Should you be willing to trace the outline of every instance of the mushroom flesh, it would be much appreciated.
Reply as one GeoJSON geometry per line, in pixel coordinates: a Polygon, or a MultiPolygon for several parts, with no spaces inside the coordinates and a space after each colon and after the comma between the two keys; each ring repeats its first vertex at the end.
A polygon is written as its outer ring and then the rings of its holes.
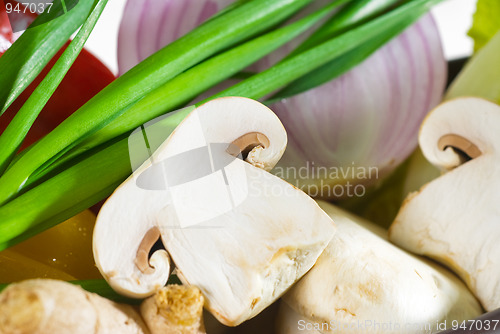
{"type": "Polygon", "coordinates": [[[390,229],[390,240],[412,252],[428,256],[449,266],[464,280],[480,301],[485,309],[490,311],[500,307],[500,126],[500,106],[479,98],[466,97],[445,102],[432,111],[423,124],[419,136],[419,144],[426,158],[432,163],[446,172],[421,188],[419,192],[410,194],[405,201],[390,229]]]}
{"type": "MultiPolygon", "coordinates": [[[[258,102],[246,98],[228,97],[210,101],[191,112],[170,136],[140,168],[116,190],[103,206],[98,216],[94,232],[94,256],[99,270],[115,290],[128,296],[139,298],[147,296],[164,286],[170,274],[170,257],[175,264],[177,274],[183,283],[199,286],[205,298],[205,306],[224,325],[235,326],[257,314],[281,296],[285,291],[311,268],[334,234],[336,228],[329,216],[324,213],[314,201],[303,192],[268,172],[278,162],[286,147],[286,133],[275,113],[258,102]],[[149,257],[151,246],[159,237],[166,250],[157,250],[149,257]]],[[[138,139],[150,137],[149,129],[154,127],[146,126],[136,132],[138,139]]],[[[150,148],[146,139],[143,149],[150,148]]]]}

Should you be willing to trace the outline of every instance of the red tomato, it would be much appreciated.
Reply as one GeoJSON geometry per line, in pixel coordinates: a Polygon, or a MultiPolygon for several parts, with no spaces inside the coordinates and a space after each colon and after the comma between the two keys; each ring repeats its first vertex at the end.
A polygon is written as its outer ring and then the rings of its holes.
{"type": "MultiPolygon", "coordinates": [[[[42,111],[29,132],[21,148],[22,149],[28,146],[52,130],[65,119],[116,78],[113,73],[94,56],[84,49],[77,58],[61,83],[42,111]]],[[[10,121],[45,76],[67,46],[69,42],[64,46],[54,57],[40,74],[25,90],[7,110],[0,118],[0,134],[5,129],[10,121]]],[[[4,6],[3,1],[0,1],[0,57],[3,53],[1,47],[9,42],[12,43],[15,36],[12,32],[4,6]],[[3,45],[1,41],[6,41],[3,45]]],[[[33,17],[27,17],[32,21],[33,17]]]]}
{"type": "Polygon", "coordinates": [[[13,35],[7,14],[4,3],[0,1],[0,56],[9,48],[13,41],[13,35]]]}

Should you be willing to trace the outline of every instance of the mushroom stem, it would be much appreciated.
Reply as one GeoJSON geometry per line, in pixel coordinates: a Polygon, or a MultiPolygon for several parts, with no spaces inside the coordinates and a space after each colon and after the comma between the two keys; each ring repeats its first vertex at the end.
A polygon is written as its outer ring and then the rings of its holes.
{"type": "Polygon", "coordinates": [[[158,227],[153,227],[146,233],[138,249],[136,259],[135,261],[136,265],[141,272],[145,274],[150,274],[154,273],[154,268],[150,265],[149,260],[149,252],[161,235],[160,231],[158,227]]]}
{"type": "Polygon", "coordinates": [[[448,134],[443,136],[439,139],[438,144],[439,149],[444,151],[446,148],[450,147],[454,149],[457,149],[465,154],[469,160],[479,157],[482,153],[476,145],[467,139],[459,135],[453,134],[448,134]]]}

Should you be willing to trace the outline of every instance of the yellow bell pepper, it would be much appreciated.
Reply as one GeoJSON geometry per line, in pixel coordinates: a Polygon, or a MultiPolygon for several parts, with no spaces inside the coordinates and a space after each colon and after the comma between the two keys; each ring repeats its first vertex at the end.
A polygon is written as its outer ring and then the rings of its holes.
{"type": "Polygon", "coordinates": [[[75,280],[74,277],[56,268],[47,265],[11,250],[9,249],[0,252],[0,283],[9,283],[30,278],[50,278],[64,280],[75,280]]]}
{"type": "MultiPolygon", "coordinates": [[[[92,248],[92,235],[96,217],[92,212],[87,210],[54,227],[0,253],[0,265],[3,271],[13,272],[9,277],[33,278],[40,277],[61,278],[63,272],[70,279],[97,279],[102,278],[94,263],[92,248]],[[41,265],[51,269],[42,269],[41,265]],[[43,270],[48,270],[45,274],[43,270]]],[[[0,281],[6,280],[0,274],[0,281]]]]}

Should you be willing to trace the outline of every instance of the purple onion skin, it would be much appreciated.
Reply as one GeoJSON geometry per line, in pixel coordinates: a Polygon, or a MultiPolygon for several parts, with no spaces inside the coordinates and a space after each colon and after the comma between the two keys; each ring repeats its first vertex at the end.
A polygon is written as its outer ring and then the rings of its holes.
{"type": "MultiPolygon", "coordinates": [[[[121,75],[153,53],[184,35],[236,0],[127,0],[119,30],[118,43],[118,58],[119,74],[121,75]]],[[[331,0],[315,0],[290,21],[296,20],[317,10],[327,4],[331,0]]],[[[276,54],[280,57],[284,56],[284,52],[278,52],[266,59],[267,67],[271,58],[273,63],[277,61],[276,54]]],[[[293,40],[290,44],[296,46],[310,34],[305,34],[293,40]]]]}
{"type": "Polygon", "coordinates": [[[396,168],[416,148],[419,127],[426,114],[441,101],[446,82],[447,68],[437,27],[432,17],[429,13],[404,32],[376,52],[357,67],[338,78],[312,90],[276,103],[270,107],[281,119],[288,134],[288,144],[286,152],[274,172],[313,196],[325,198],[342,198],[362,195],[365,186],[374,184],[396,168]],[[355,186],[359,191],[353,193],[355,186]]]}

